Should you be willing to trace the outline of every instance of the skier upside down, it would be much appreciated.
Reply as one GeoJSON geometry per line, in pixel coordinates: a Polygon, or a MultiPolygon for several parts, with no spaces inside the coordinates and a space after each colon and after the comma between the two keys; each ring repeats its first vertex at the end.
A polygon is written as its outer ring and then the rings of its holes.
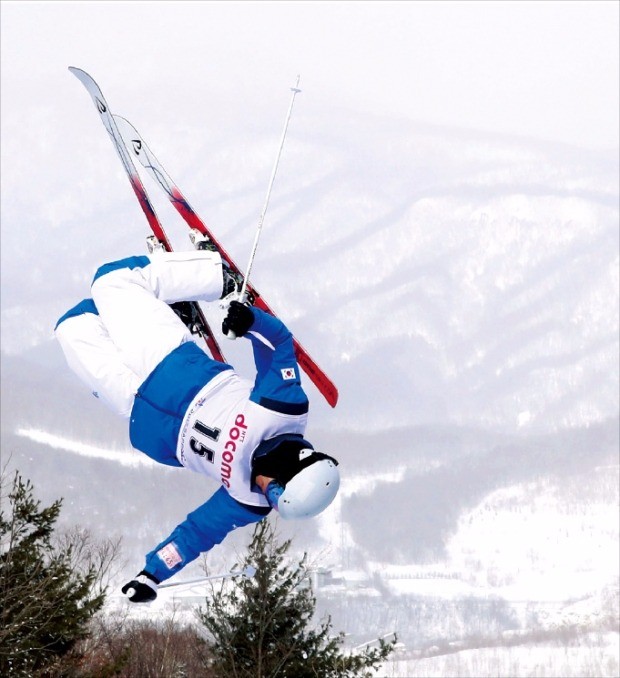
{"type": "Polygon", "coordinates": [[[132,257],[100,266],[91,285],[92,298],[83,300],[61,317],[54,330],[70,367],[100,399],[128,420],[131,445],[159,463],[190,469],[215,479],[222,485],[210,499],[187,516],[168,537],[147,554],[144,569],[122,588],[132,602],[147,602],[156,599],[158,585],[225,538],[232,530],[264,519],[275,508],[285,520],[315,516],[332,502],[339,488],[338,461],[316,450],[304,437],[310,403],[301,385],[291,334],[280,320],[256,308],[232,301],[221,329],[249,338],[252,345],[257,374],[254,384],[239,377],[230,365],[213,360],[192,339],[191,333],[169,305],[181,301],[215,301],[230,291],[231,276],[217,251],[198,250],[189,252],[158,252],[152,255],[132,257]]]}

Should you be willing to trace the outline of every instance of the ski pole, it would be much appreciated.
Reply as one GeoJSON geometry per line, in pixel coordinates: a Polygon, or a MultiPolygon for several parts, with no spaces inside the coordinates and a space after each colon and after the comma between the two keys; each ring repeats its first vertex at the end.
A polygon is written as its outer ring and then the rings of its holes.
{"type": "MultiPolygon", "coordinates": [[[[241,289],[239,295],[239,299],[242,303],[246,297],[247,285],[255,257],[264,221],[269,204],[271,194],[285,140],[290,119],[294,103],[295,97],[301,91],[298,87],[300,79],[298,74],[295,87],[291,87],[292,94],[276,158],[271,175],[265,200],[259,219],[257,229],[241,289]]],[[[230,339],[236,339],[236,333],[229,331],[226,336],[230,339]]]]}
{"type": "Polygon", "coordinates": [[[195,579],[179,581],[180,582],[172,582],[159,585],[159,589],[192,584],[196,584],[212,580],[236,577],[241,576],[245,578],[252,578],[255,574],[257,569],[252,566],[247,566],[244,570],[238,571],[233,571],[219,574],[200,577],[195,579]]]}
{"type": "MultiPolygon", "coordinates": [[[[244,570],[238,571],[234,571],[187,580],[162,584],[157,587],[160,589],[185,585],[196,584],[212,580],[241,576],[245,578],[252,578],[256,572],[256,568],[252,566],[247,566],[244,570]]],[[[125,594],[126,597],[131,598],[137,591],[133,588],[129,588],[125,594]]]]}

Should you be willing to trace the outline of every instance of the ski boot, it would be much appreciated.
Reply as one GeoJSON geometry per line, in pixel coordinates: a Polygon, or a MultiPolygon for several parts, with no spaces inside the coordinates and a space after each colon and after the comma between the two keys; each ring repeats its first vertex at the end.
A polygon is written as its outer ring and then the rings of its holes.
{"type": "Polygon", "coordinates": [[[226,299],[230,297],[233,297],[241,291],[243,284],[243,275],[232,270],[227,263],[223,259],[223,266],[222,270],[223,276],[223,290],[220,299],[226,299]]]}
{"type": "Polygon", "coordinates": [[[181,301],[169,304],[171,308],[185,325],[189,329],[190,333],[195,335],[204,336],[204,331],[201,317],[200,317],[198,309],[197,302],[184,301],[181,301]]]}
{"type": "Polygon", "coordinates": [[[190,229],[189,236],[191,242],[195,249],[199,250],[208,251],[219,252],[219,251],[215,244],[205,235],[196,229],[190,229]]]}
{"type": "Polygon", "coordinates": [[[166,250],[163,243],[154,235],[151,235],[146,238],[147,249],[150,255],[151,254],[165,252],[166,250]]]}

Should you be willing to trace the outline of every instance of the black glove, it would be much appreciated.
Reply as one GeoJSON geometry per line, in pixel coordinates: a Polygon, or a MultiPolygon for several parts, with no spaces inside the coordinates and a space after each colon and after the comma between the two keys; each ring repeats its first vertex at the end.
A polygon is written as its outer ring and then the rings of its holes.
{"type": "Polygon", "coordinates": [[[231,301],[227,315],[222,324],[222,332],[226,335],[231,331],[238,337],[244,336],[251,327],[254,321],[254,313],[250,307],[237,301],[231,301]]]}
{"type": "Polygon", "coordinates": [[[155,577],[144,570],[142,570],[135,578],[122,587],[122,593],[128,596],[130,601],[135,603],[150,602],[156,599],[157,595],[157,586],[160,582],[155,577]]]}

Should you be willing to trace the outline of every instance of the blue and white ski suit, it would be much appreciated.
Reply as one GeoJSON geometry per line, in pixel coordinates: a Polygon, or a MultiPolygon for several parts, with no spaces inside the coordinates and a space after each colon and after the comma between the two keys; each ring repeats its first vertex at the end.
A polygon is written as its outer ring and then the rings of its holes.
{"type": "Polygon", "coordinates": [[[133,257],[101,266],[91,285],[92,298],[79,303],[59,319],[55,332],[70,366],[99,398],[128,419],[131,445],[161,464],[185,467],[215,479],[221,486],[210,499],[187,516],[168,537],[147,554],[145,570],[161,582],[222,540],[233,529],[262,520],[270,511],[267,499],[251,480],[252,457],[263,454],[281,440],[303,437],[307,422],[308,400],[302,388],[291,334],[281,321],[253,307],[254,321],[247,336],[252,345],[257,372],[254,384],[239,377],[230,365],[213,360],[192,339],[192,335],[167,304],[183,300],[218,300],[222,289],[221,259],[216,252],[194,251],[133,257]]]}

